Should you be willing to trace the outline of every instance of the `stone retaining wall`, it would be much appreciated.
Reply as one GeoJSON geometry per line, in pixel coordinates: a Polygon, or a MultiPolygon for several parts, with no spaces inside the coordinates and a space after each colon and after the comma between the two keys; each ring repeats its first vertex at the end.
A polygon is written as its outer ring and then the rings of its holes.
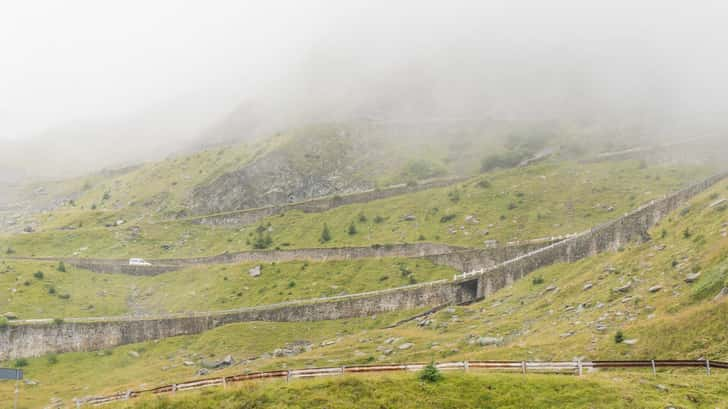
{"type": "MultiPolygon", "coordinates": [[[[572,262],[603,251],[614,250],[632,240],[648,239],[648,230],[669,213],[677,209],[690,199],[726,177],[728,173],[722,173],[662,199],[654,201],[616,220],[603,224],[588,231],[489,268],[484,273],[450,281],[442,281],[369,293],[290,303],[203,314],[179,315],[145,319],[108,318],[104,319],[71,320],[57,324],[50,321],[34,320],[12,325],[0,331],[0,360],[39,355],[51,352],[86,351],[178,335],[199,333],[212,328],[230,323],[248,321],[309,321],[361,317],[373,314],[450,303],[467,303],[487,296],[537,269],[560,262],[572,262]]],[[[471,258],[469,262],[475,268],[479,267],[471,258]]]]}
{"type": "Polygon", "coordinates": [[[234,226],[254,224],[263,218],[295,210],[307,213],[323,212],[338,207],[358,203],[365,203],[429,189],[449,186],[467,180],[467,178],[452,178],[450,179],[442,179],[419,183],[415,186],[401,185],[379,190],[371,190],[347,195],[326,197],[307,201],[278,206],[272,206],[254,209],[247,209],[185,219],[198,224],[226,226],[234,226]]]}

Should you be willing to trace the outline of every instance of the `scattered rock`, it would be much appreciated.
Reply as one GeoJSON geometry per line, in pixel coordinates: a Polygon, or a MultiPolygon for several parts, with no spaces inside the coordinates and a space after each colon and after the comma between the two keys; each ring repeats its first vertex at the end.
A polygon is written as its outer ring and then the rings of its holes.
{"type": "Polygon", "coordinates": [[[412,343],[404,343],[400,345],[399,345],[398,349],[402,350],[406,350],[411,348],[415,345],[412,343]]]}
{"type": "Polygon", "coordinates": [[[256,266],[248,270],[250,276],[253,277],[259,277],[261,274],[261,267],[260,265],[256,265],[256,266]]]}
{"type": "Polygon", "coordinates": [[[334,340],[325,340],[327,341],[323,341],[320,345],[323,347],[333,345],[338,341],[334,340]]]}
{"type": "Polygon", "coordinates": [[[727,296],[728,296],[728,287],[724,287],[715,297],[714,300],[717,301],[727,296]]]}
{"type": "Polygon", "coordinates": [[[618,287],[614,289],[615,291],[624,293],[629,291],[632,287],[632,283],[631,281],[624,285],[625,286],[618,287]]]}
{"type": "Polygon", "coordinates": [[[723,198],[716,201],[710,205],[710,208],[714,208],[725,204],[728,204],[728,199],[723,198]]]}
{"type": "Polygon", "coordinates": [[[700,278],[701,274],[702,273],[698,272],[696,273],[690,274],[686,277],[684,281],[687,283],[692,283],[696,281],[700,278]]]}
{"type": "Polygon", "coordinates": [[[656,285],[651,287],[647,290],[651,293],[655,293],[661,290],[662,288],[662,286],[660,285],[656,285]]]}
{"type": "Polygon", "coordinates": [[[550,286],[546,287],[544,291],[547,292],[554,291],[558,289],[556,288],[559,288],[554,285],[548,285],[550,286]]]}
{"type": "Polygon", "coordinates": [[[637,344],[638,340],[636,339],[627,339],[623,341],[624,344],[629,345],[633,345],[637,344]]]}
{"type": "Polygon", "coordinates": [[[387,356],[392,354],[393,350],[391,349],[385,349],[383,352],[384,355],[388,355],[387,356]]]}
{"type": "Polygon", "coordinates": [[[593,284],[592,283],[588,283],[584,285],[583,288],[584,291],[591,289],[593,286],[593,284]]]}
{"type": "Polygon", "coordinates": [[[393,337],[391,337],[387,339],[383,342],[386,344],[391,344],[397,339],[393,337]]]}
{"type": "Polygon", "coordinates": [[[14,320],[18,319],[18,315],[12,312],[5,312],[2,316],[8,320],[14,320]]]}
{"type": "Polygon", "coordinates": [[[416,221],[416,216],[411,214],[404,216],[403,219],[405,221],[416,221]]]}
{"type": "Polygon", "coordinates": [[[133,350],[128,352],[128,355],[134,358],[139,358],[140,356],[139,352],[133,350]]]}
{"type": "Polygon", "coordinates": [[[195,364],[194,362],[190,361],[184,361],[183,364],[185,366],[194,366],[195,364]]]}
{"type": "Polygon", "coordinates": [[[668,388],[664,385],[660,384],[658,384],[654,386],[659,390],[663,392],[668,392],[668,388]]]}
{"type": "Polygon", "coordinates": [[[497,240],[488,240],[484,241],[485,248],[495,248],[499,245],[498,244],[497,240]]]}
{"type": "Polygon", "coordinates": [[[196,372],[196,376],[204,376],[208,374],[209,374],[209,370],[205,368],[201,368],[196,372]]]}
{"type": "Polygon", "coordinates": [[[495,337],[479,337],[478,340],[478,344],[481,346],[488,346],[500,344],[503,340],[503,338],[495,337]]]}

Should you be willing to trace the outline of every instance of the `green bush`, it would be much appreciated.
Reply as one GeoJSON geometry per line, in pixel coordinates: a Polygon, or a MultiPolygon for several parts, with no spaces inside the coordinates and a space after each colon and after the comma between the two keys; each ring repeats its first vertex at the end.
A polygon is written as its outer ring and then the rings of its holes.
{"type": "Polygon", "coordinates": [[[614,339],[615,343],[620,344],[625,340],[623,339],[625,339],[623,334],[622,331],[617,331],[614,337],[614,339]]]}
{"type": "Polygon", "coordinates": [[[348,234],[351,236],[356,235],[358,231],[357,230],[355,223],[352,221],[349,226],[348,229],[348,234]]]}
{"type": "Polygon", "coordinates": [[[544,283],[544,278],[541,276],[537,276],[532,279],[532,284],[535,285],[539,285],[544,283]]]}
{"type": "Polygon", "coordinates": [[[8,319],[4,317],[0,317],[0,330],[3,330],[9,327],[9,323],[8,319]]]}
{"type": "Polygon", "coordinates": [[[327,224],[325,223],[324,223],[320,238],[320,241],[323,243],[330,241],[332,238],[331,233],[327,224]]]}
{"type": "Polygon", "coordinates": [[[443,376],[442,374],[433,362],[429,364],[419,373],[418,377],[421,381],[431,383],[436,383],[442,380],[443,376]]]}
{"type": "Polygon", "coordinates": [[[53,321],[54,324],[57,325],[63,324],[64,320],[63,318],[54,318],[53,321]]]}
{"type": "Polygon", "coordinates": [[[27,359],[23,358],[19,358],[14,361],[14,366],[15,368],[19,368],[28,366],[29,363],[27,359]]]}
{"type": "Polygon", "coordinates": [[[443,216],[442,216],[440,220],[441,223],[446,223],[451,221],[455,219],[457,215],[453,214],[448,214],[443,216]]]}
{"type": "Polygon", "coordinates": [[[34,277],[39,280],[42,280],[44,277],[44,273],[41,271],[37,271],[34,273],[34,277]]]}
{"type": "Polygon", "coordinates": [[[66,272],[66,268],[64,263],[65,262],[61,261],[58,263],[57,270],[59,272],[66,272]]]}
{"type": "Polygon", "coordinates": [[[54,365],[58,363],[58,359],[57,355],[52,353],[47,356],[47,361],[49,365],[54,365]]]}

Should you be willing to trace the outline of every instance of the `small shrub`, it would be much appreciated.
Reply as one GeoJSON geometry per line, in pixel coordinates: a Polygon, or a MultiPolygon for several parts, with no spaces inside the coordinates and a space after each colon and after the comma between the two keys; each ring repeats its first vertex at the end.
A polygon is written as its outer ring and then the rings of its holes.
{"type": "Polygon", "coordinates": [[[296,282],[292,280],[288,284],[288,288],[294,288],[296,286],[296,282]]]}
{"type": "Polygon", "coordinates": [[[624,336],[622,332],[623,331],[617,331],[614,337],[614,340],[616,344],[621,344],[624,340],[624,336]]]}
{"type": "Polygon", "coordinates": [[[431,383],[436,383],[442,380],[443,376],[439,369],[435,366],[434,361],[428,365],[419,373],[418,377],[421,381],[431,383]]]}
{"type": "Polygon", "coordinates": [[[58,263],[57,270],[59,272],[66,272],[66,267],[63,261],[61,261],[58,263]]]}
{"type": "Polygon", "coordinates": [[[331,233],[327,224],[325,223],[324,223],[320,238],[320,242],[324,243],[330,241],[332,238],[331,233]]]}
{"type": "Polygon", "coordinates": [[[491,187],[491,183],[486,179],[481,179],[477,184],[478,187],[484,189],[489,188],[491,187]]]}
{"type": "Polygon", "coordinates": [[[29,363],[27,359],[23,358],[19,358],[14,361],[14,367],[16,368],[20,368],[28,366],[29,363]]]}
{"type": "Polygon", "coordinates": [[[8,319],[4,317],[0,317],[0,331],[5,329],[8,328],[9,324],[9,323],[8,319]]]}
{"type": "Polygon", "coordinates": [[[662,229],[661,234],[661,238],[663,239],[667,237],[668,233],[666,229],[662,229]]]}
{"type": "Polygon", "coordinates": [[[11,255],[9,254],[14,254],[15,252],[15,250],[13,248],[9,247],[8,246],[5,252],[6,254],[11,255]]]}
{"type": "Polygon", "coordinates": [[[41,271],[37,271],[34,273],[34,277],[39,280],[42,280],[44,277],[44,273],[41,271]]]}
{"type": "Polygon", "coordinates": [[[47,361],[49,365],[54,365],[58,363],[58,359],[57,355],[52,353],[47,356],[47,361]]]}
{"type": "Polygon", "coordinates": [[[451,221],[455,219],[457,215],[453,214],[445,214],[447,215],[443,215],[440,220],[441,223],[446,223],[451,221]]]}
{"type": "Polygon", "coordinates": [[[358,220],[360,223],[364,223],[368,220],[366,215],[362,212],[360,212],[358,216],[358,220]]]}
{"type": "Polygon", "coordinates": [[[55,287],[51,286],[47,288],[49,289],[47,290],[49,295],[53,295],[56,294],[56,290],[55,287]]]}
{"type": "Polygon", "coordinates": [[[378,215],[374,217],[374,223],[379,224],[383,223],[385,220],[385,218],[379,215],[378,215]]]}
{"type": "Polygon", "coordinates": [[[426,237],[422,234],[420,234],[418,238],[418,241],[425,241],[426,239],[426,237]]]}
{"type": "Polygon", "coordinates": [[[271,236],[268,232],[264,234],[259,232],[253,242],[253,247],[256,249],[265,249],[271,246],[273,241],[271,236]]]}
{"type": "Polygon", "coordinates": [[[685,228],[685,229],[682,234],[683,234],[683,238],[687,239],[691,237],[692,236],[692,232],[691,232],[689,227],[687,228],[685,228]]]}
{"type": "Polygon", "coordinates": [[[456,189],[449,192],[448,193],[448,198],[454,203],[458,203],[460,200],[460,191],[456,189]]]}
{"type": "Polygon", "coordinates": [[[347,231],[350,236],[356,235],[358,232],[355,223],[352,221],[349,226],[347,231]]]}
{"type": "Polygon", "coordinates": [[[57,296],[61,299],[62,299],[66,300],[71,298],[70,294],[66,293],[62,293],[64,294],[60,294],[57,296]]]}
{"type": "Polygon", "coordinates": [[[513,210],[517,208],[517,206],[514,202],[510,202],[508,206],[508,210],[513,210]]]}
{"type": "Polygon", "coordinates": [[[537,276],[532,279],[532,284],[535,285],[540,285],[544,283],[544,278],[541,276],[537,276]]]}
{"type": "Polygon", "coordinates": [[[53,321],[54,324],[57,325],[63,324],[64,321],[63,318],[54,318],[53,321]]]}
{"type": "Polygon", "coordinates": [[[102,197],[102,201],[109,200],[111,197],[110,192],[107,191],[106,193],[105,191],[102,197]]]}

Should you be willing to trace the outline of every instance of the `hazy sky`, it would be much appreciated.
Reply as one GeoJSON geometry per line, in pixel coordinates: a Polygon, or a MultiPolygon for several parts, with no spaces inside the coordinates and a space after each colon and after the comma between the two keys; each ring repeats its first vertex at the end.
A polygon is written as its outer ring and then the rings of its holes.
{"type": "Polygon", "coordinates": [[[644,99],[692,115],[711,117],[726,112],[728,97],[728,56],[728,1],[455,1],[312,1],[210,1],[156,0],[136,1],[70,1],[0,0],[0,138],[19,138],[69,122],[106,117],[118,117],[181,98],[229,98],[230,104],[270,89],[289,89],[280,85],[308,81],[319,86],[331,78],[353,82],[362,77],[402,75],[393,82],[418,73],[418,64],[433,65],[458,77],[449,91],[456,100],[459,92],[470,93],[474,82],[489,84],[490,97],[518,95],[512,104],[553,105],[555,92],[568,105],[568,95],[587,93],[615,104],[632,104],[644,99]]]}

